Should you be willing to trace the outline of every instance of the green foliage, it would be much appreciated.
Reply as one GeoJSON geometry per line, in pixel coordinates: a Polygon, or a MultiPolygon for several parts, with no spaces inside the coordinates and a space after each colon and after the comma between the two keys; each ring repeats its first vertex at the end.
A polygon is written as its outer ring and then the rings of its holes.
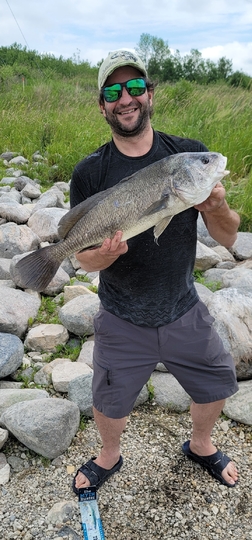
{"type": "Polygon", "coordinates": [[[87,428],[88,424],[88,418],[83,414],[81,414],[80,417],[80,422],[79,427],[80,431],[84,431],[87,428]]]}
{"type": "Polygon", "coordinates": [[[58,59],[54,55],[48,54],[39,54],[36,50],[30,51],[15,42],[11,47],[0,47],[0,82],[2,79],[2,71],[4,74],[4,68],[11,67],[11,75],[21,79],[24,77],[28,82],[35,79],[47,80],[49,78],[57,78],[61,79],[63,77],[72,78],[77,76],[84,79],[86,87],[91,84],[96,86],[97,72],[97,67],[91,67],[89,61],[81,61],[76,56],[72,59],[64,59],[61,55],[58,59]]]}
{"type": "Polygon", "coordinates": [[[91,283],[91,281],[88,275],[86,274],[82,274],[84,275],[78,275],[77,277],[73,278],[71,278],[70,283],[74,284],[76,281],[77,278],[77,281],[87,283],[91,283]]]}
{"type": "Polygon", "coordinates": [[[221,289],[222,286],[220,281],[214,281],[210,282],[205,279],[203,272],[198,270],[194,270],[193,274],[196,282],[201,284],[205,286],[213,292],[214,292],[221,289]]]}
{"type": "Polygon", "coordinates": [[[237,72],[232,73],[228,79],[228,84],[233,87],[238,87],[250,90],[252,89],[252,78],[240,71],[235,71],[237,72]]]}
{"type": "Polygon", "coordinates": [[[92,285],[88,286],[88,289],[93,292],[97,294],[98,292],[98,287],[95,285],[92,285]]]}
{"type": "Polygon", "coordinates": [[[154,400],[155,395],[154,386],[151,380],[150,378],[147,384],[148,394],[148,398],[150,402],[154,400]]]}
{"type": "Polygon", "coordinates": [[[231,185],[228,193],[228,197],[232,205],[236,210],[239,214],[241,219],[241,230],[243,231],[252,232],[252,168],[247,177],[238,180],[236,184],[231,185]]]}
{"type": "Polygon", "coordinates": [[[50,361],[57,358],[68,358],[72,361],[76,361],[81,351],[82,346],[85,340],[85,339],[81,340],[80,340],[79,344],[73,347],[68,343],[66,344],[61,344],[56,346],[56,352],[51,354],[50,361]]]}
{"type": "MultiPolygon", "coordinates": [[[[58,316],[58,309],[59,303],[55,303],[55,302],[51,297],[47,296],[42,296],[41,300],[41,304],[36,317],[34,320],[30,319],[29,320],[29,325],[36,323],[45,324],[61,324],[61,322],[58,316]]],[[[60,302],[60,304],[64,301],[60,302]]]]}

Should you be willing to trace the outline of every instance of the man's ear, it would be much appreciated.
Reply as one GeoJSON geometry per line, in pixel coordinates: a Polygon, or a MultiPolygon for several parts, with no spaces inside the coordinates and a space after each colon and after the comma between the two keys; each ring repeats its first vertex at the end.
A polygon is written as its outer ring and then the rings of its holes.
{"type": "Polygon", "coordinates": [[[99,104],[100,111],[101,113],[104,117],[105,119],[106,117],[106,113],[105,109],[104,104],[99,104]]]}

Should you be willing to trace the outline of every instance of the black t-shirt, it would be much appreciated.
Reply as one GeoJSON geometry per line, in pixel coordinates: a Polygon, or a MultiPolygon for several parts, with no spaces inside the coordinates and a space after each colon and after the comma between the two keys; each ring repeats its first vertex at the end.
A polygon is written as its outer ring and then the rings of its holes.
{"type": "MultiPolygon", "coordinates": [[[[119,317],[139,326],[157,327],[173,322],[189,310],[199,299],[195,288],[192,274],[195,260],[197,235],[197,222],[198,212],[194,207],[189,209],[175,216],[158,240],[158,246],[154,241],[153,228],[146,231],[128,240],[129,251],[121,256],[108,268],[100,272],[99,297],[104,308],[119,317]]],[[[126,156],[119,151],[112,140],[101,147],[83,160],[75,167],[71,182],[70,194],[71,206],[73,207],[92,195],[115,185],[123,178],[169,155],[184,152],[204,152],[209,150],[200,141],[168,135],[161,132],[154,131],[153,145],[149,152],[143,156],[137,157],[126,156]]]]}

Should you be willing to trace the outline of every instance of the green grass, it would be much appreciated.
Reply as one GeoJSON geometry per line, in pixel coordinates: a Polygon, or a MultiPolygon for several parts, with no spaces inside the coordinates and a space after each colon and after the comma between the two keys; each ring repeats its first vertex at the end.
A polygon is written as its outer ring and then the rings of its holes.
{"type": "Polygon", "coordinates": [[[217,281],[207,281],[204,276],[204,274],[202,271],[198,270],[194,270],[193,274],[195,279],[195,282],[199,283],[203,285],[213,292],[214,292],[221,289],[223,287],[222,286],[221,282],[217,281]]]}
{"type": "MultiPolygon", "coordinates": [[[[39,180],[43,189],[47,189],[56,181],[69,181],[75,164],[84,157],[111,138],[109,127],[101,116],[98,105],[98,92],[95,87],[95,81],[86,86],[84,78],[56,80],[38,81],[24,87],[20,84],[13,84],[0,92],[0,153],[9,150],[24,155],[30,162],[23,173],[39,180]],[[38,165],[32,164],[32,154],[38,150],[48,161],[38,165]]],[[[183,80],[174,85],[162,84],[155,89],[153,127],[171,134],[202,140],[211,151],[218,151],[227,156],[230,173],[224,180],[229,204],[241,214],[241,230],[252,231],[252,91],[230,87],[225,84],[202,86],[183,80]]],[[[0,173],[3,177],[6,169],[0,164],[0,173]]]]}
{"type": "Polygon", "coordinates": [[[56,303],[51,297],[41,296],[41,304],[39,308],[38,313],[35,319],[28,319],[29,326],[31,326],[35,323],[46,324],[62,324],[58,316],[58,311],[59,307],[63,302],[63,295],[61,301],[56,303]]]}

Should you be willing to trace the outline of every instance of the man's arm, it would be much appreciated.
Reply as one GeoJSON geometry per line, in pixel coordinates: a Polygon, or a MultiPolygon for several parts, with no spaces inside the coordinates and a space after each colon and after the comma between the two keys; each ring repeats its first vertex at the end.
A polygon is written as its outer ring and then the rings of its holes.
{"type": "Polygon", "coordinates": [[[75,255],[77,259],[80,263],[82,268],[87,272],[91,272],[103,270],[107,268],[116,261],[119,256],[125,254],[128,250],[128,246],[126,241],[121,242],[123,232],[119,231],[115,234],[113,239],[106,238],[101,247],[95,249],[91,249],[76,253],[75,255]]]}
{"type": "Polygon", "coordinates": [[[219,182],[213,189],[208,199],[199,205],[194,207],[202,213],[202,217],[208,230],[210,235],[218,242],[229,249],[234,243],[237,237],[237,231],[240,223],[240,219],[238,215],[235,211],[230,209],[225,198],[225,187],[219,182]]]}

